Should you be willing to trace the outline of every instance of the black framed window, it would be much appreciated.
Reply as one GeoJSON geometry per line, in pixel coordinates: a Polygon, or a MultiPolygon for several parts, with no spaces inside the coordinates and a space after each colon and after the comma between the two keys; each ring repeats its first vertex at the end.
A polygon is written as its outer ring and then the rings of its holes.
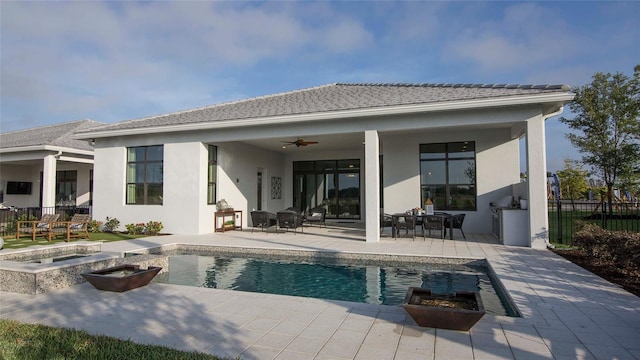
{"type": "Polygon", "coordinates": [[[155,146],[150,146],[132,147],[127,149],[127,177],[126,204],[147,205],[162,205],[163,201],[163,145],[157,145],[155,146]]]}
{"type": "Polygon", "coordinates": [[[420,144],[421,199],[423,204],[430,198],[436,209],[449,210],[476,210],[477,198],[476,175],[476,163],[475,142],[471,141],[460,142],[442,143],[420,144]]]}
{"type": "Polygon", "coordinates": [[[217,146],[209,145],[208,148],[208,167],[207,171],[208,175],[207,188],[207,204],[216,204],[216,194],[217,188],[216,184],[217,174],[217,146]]]}
{"type": "Polygon", "coordinates": [[[60,206],[76,206],[77,184],[77,171],[73,170],[67,171],[56,171],[56,204],[60,206]]]}

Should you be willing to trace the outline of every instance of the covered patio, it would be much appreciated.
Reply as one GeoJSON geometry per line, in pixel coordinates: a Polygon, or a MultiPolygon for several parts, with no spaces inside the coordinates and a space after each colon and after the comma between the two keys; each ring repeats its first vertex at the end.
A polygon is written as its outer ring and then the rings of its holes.
{"type": "MultiPolygon", "coordinates": [[[[337,243],[326,250],[337,250],[346,252],[359,251],[366,242],[366,225],[361,222],[336,222],[328,221],[326,227],[312,226],[304,226],[304,232],[284,232],[280,230],[276,233],[276,226],[271,227],[268,232],[261,232],[258,227],[252,232],[249,228],[242,231],[228,231],[223,234],[215,233],[216,241],[232,244],[241,242],[251,247],[259,248],[268,244],[280,244],[286,248],[285,244],[305,244],[313,248],[315,244],[325,244],[329,240],[337,243]],[[218,234],[223,236],[218,238],[218,234]]],[[[491,233],[465,233],[467,239],[464,239],[460,231],[454,229],[452,240],[448,233],[444,239],[440,238],[439,233],[435,232],[423,238],[419,225],[417,226],[415,239],[410,232],[407,236],[402,230],[396,238],[392,237],[391,228],[386,226],[380,234],[379,246],[371,244],[371,248],[379,248],[379,251],[396,254],[398,250],[408,246],[407,252],[414,252],[408,249],[420,248],[420,255],[431,256],[477,258],[485,258],[485,253],[481,245],[486,244],[500,245],[498,239],[491,233]]],[[[326,245],[317,245],[315,249],[320,250],[326,245]]]]}

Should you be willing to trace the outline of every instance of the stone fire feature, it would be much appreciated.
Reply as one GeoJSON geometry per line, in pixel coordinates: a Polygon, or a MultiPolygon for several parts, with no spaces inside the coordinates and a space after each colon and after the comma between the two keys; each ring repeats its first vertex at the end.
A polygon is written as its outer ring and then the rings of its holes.
{"type": "Polygon", "coordinates": [[[150,266],[162,267],[164,272],[168,267],[168,255],[154,255],[148,254],[128,257],[124,257],[118,253],[101,252],[101,243],[83,243],[79,242],[74,244],[64,244],[51,246],[35,247],[8,252],[0,255],[0,291],[28,294],[39,294],[49,292],[85,282],[81,274],[126,264],[134,264],[146,268],[150,266]],[[70,254],[87,255],[68,260],[48,263],[35,263],[36,259],[62,257],[70,254]]]}

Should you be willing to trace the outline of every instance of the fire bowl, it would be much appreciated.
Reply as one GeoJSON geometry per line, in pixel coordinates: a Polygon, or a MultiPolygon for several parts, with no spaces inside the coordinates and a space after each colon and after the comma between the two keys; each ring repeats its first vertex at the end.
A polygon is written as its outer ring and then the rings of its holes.
{"type": "Polygon", "coordinates": [[[485,310],[478,292],[469,292],[459,291],[451,295],[447,294],[433,294],[430,289],[410,287],[407,292],[403,305],[404,308],[419,326],[455,330],[467,331],[485,314],[485,310]]]}
{"type": "Polygon", "coordinates": [[[122,292],[140,287],[145,286],[155,277],[162,268],[150,266],[145,270],[139,268],[139,265],[129,265],[128,264],[108,268],[96,271],[81,274],[81,276],[97,289],[107,291],[122,292]]]}

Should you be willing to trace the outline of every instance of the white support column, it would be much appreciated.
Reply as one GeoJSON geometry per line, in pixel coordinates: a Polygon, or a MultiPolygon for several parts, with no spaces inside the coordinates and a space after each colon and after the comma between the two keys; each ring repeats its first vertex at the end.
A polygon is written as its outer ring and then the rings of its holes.
{"type": "Polygon", "coordinates": [[[380,239],[380,200],[379,196],[380,190],[379,144],[379,138],[376,130],[367,130],[365,133],[365,202],[366,224],[366,242],[378,242],[380,239]]]}
{"type": "Polygon", "coordinates": [[[57,164],[56,165],[57,160],[55,155],[46,155],[43,161],[43,169],[42,192],[42,204],[43,208],[49,208],[49,212],[53,213],[54,212],[53,208],[55,207],[56,176],[57,164]]]}
{"type": "Polygon", "coordinates": [[[527,121],[526,138],[528,197],[528,209],[530,244],[532,248],[545,249],[549,241],[549,230],[547,210],[547,192],[546,159],[545,124],[542,116],[538,116],[527,121]]]}

